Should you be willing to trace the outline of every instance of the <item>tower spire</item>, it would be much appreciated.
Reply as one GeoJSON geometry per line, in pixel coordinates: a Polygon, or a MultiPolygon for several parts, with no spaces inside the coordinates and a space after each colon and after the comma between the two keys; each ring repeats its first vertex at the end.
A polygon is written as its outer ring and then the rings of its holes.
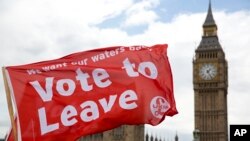
{"type": "Polygon", "coordinates": [[[176,130],[175,141],[178,141],[178,137],[177,132],[176,130]]]}
{"type": "Polygon", "coordinates": [[[213,17],[212,9],[211,4],[211,0],[209,0],[209,4],[207,14],[205,21],[203,25],[203,36],[216,36],[217,38],[217,26],[213,17]]]}
{"type": "Polygon", "coordinates": [[[228,141],[228,123],[227,116],[228,118],[227,105],[228,79],[228,66],[225,54],[219,42],[217,31],[217,27],[213,19],[211,1],[209,1],[207,16],[204,24],[203,25],[203,35],[200,43],[198,47],[195,51],[195,57],[193,61],[193,78],[194,100],[194,108],[195,122],[193,136],[194,134],[194,140],[206,141],[211,139],[221,141],[228,141]],[[208,80],[201,74],[203,67],[210,64],[212,65],[214,64],[219,76],[212,78],[208,80]],[[214,110],[213,116],[219,117],[210,119],[211,110],[214,110]],[[217,103],[210,101],[217,101],[217,103]],[[205,106],[203,105],[205,101],[205,106]]]}
{"type": "Polygon", "coordinates": [[[216,26],[213,16],[212,11],[211,4],[211,0],[209,0],[209,5],[207,15],[205,21],[203,25],[203,27],[212,26],[216,26]]]}

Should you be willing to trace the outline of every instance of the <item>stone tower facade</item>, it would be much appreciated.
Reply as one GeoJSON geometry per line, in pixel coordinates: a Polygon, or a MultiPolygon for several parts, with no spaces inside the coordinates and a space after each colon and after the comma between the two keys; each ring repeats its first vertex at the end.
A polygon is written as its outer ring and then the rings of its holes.
{"type": "Polygon", "coordinates": [[[219,42],[217,34],[217,26],[214,20],[211,6],[211,2],[209,2],[208,12],[203,26],[203,34],[202,39],[199,45],[195,51],[195,56],[193,60],[193,76],[194,98],[195,128],[194,132],[195,140],[204,141],[228,141],[228,134],[227,103],[228,81],[228,66],[227,62],[225,58],[225,54],[219,42]]]}

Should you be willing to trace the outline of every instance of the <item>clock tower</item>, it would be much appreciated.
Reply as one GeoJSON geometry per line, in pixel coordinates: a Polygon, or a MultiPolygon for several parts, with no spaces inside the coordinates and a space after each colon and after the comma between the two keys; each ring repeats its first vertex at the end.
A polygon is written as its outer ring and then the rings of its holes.
{"type": "Polygon", "coordinates": [[[209,0],[209,5],[207,15],[205,21],[203,25],[203,35],[201,41],[199,45],[195,51],[195,56],[193,60],[193,76],[194,98],[195,129],[194,130],[195,140],[204,141],[228,141],[228,137],[227,102],[228,78],[228,66],[223,49],[220,44],[217,33],[217,26],[214,20],[211,7],[211,3],[209,0]]]}

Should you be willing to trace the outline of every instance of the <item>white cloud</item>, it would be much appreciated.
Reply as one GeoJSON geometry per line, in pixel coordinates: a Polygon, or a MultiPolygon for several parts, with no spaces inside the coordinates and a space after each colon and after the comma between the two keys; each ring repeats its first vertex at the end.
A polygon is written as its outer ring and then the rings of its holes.
{"type": "Polygon", "coordinates": [[[129,8],[126,12],[126,19],[124,23],[122,25],[123,27],[136,26],[141,25],[148,24],[152,23],[159,18],[155,11],[153,10],[152,9],[156,7],[159,3],[159,0],[144,0],[135,4],[129,8]]]}
{"type": "Polygon", "coordinates": [[[134,13],[130,15],[129,14],[128,20],[127,18],[123,26],[134,26],[148,24],[153,23],[157,18],[158,20],[158,18],[157,14],[153,11],[139,11],[135,13],[134,13]]]}
{"type": "MultiPolygon", "coordinates": [[[[95,1],[88,3],[79,0],[67,1],[63,0],[53,1],[47,0],[43,1],[27,0],[12,3],[4,12],[0,13],[0,46],[1,50],[0,54],[1,66],[14,65],[51,59],[65,55],[74,52],[100,47],[118,45],[123,45],[142,44],[149,45],[161,43],[169,43],[168,53],[173,70],[177,107],[179,111],[178,115],[172,118],[168,118],[156,128],[168,131],[177,130],[181,134],[185,134],[191,139],[192,130],[194,126],[192,72],[192,59],[195,49],[198,45],[201,39],[202,29],[202,25],[205,19],[206,13],[183,14],[177,15],[172,21],[167,23],[156,21],[158,17],[153,8],[159,4],[158,1],[144,1],[133,4],[130,0],[118,0],[95,1]],[[123,25],[130,26],[144,24],[149,24],[147,29],[143,33],[135,35],[128,35],[124,29],[117,28],[100,28],[96,25],[109,18],[115,17],[126,11],[127,8],[127,20],[123,25]],[[149,17],[145,16],[137,21],[131,17],[146,13],[151,11],[153,16],[149,17]],[[142,18],[148,18],[148,21],[142,18]],[[58,6],[57,2],[61,3],[58,6]]],[[[229,65],[229,80],[228,103],[229,123],[250,123],[250,115],[248,111],[250,96],[248,87],[250,83],[250,54],[249,41],[250,33],[250,11],[244,11],[227,13],[223,12],[214,12],[215,21],[217,22],[219,38],[226,55],[229,65]]],[[[0,137],[4,136],[7,130],[6,123],[8,116],[7,106],[4,93],[3,82],[0,81],[1,87],[0,91],[1,95],[0,104],[1,109],[0,120],[0,137]]],[[[2,81],[2,74],[0,78],[2,81]]]]}
{"type": "MultiPolygon", "coordinates": [[[[76,48],[83,49],[79,44],[92,47],[98,45],[98,44],[95,38],[95,30],[94,25],[118,15],[133,3],[131,0],[94,0],[86,2],[79,0],[67,1],[69,0],[57,0],[53,1],[47,0],[42,1],[38,0],[21,0],[23,1],[18,1],[10,6],[1,16],[0,23],[0,28],[1,32],[0,36],[1,44],[1,48],[3,48],[3,58],[8,58],[8,51],[14,52],[18,50],[18,54],[28,52],[32,55],[35,54],[39,56],[48,56],[44,54],[50,54],[51,57],[55,57],[60,55],[54,49],[59,47],[67,50],[75,51],[76,48]]],[[[9,58],[6,63],[9,64],[11,60],[9,58]]],[[[27,53],[27,59],[29,56],[27,53]]],[[[24,58],[20,60],[26,60],[24,58]]]]}
{"type": "Polygon", "coordinates": [[[249,87],[250,83],[250,54],[249,56],[250,50],[249,46],[250,42],[249,38],[250,36],[250,29],[247,27],[250,23],[250,11],[241,11],[230,14],[230,16],[224,13],[217,14],[217,18],[221,20],[221,22],[217,24],[221,27],[220,35],[220,39],[225,49],[228,61],[229,67],[229,84],[228,99],[229,107],[228,105],[229,121],[232,124],[250,124],[250,119],[249,108],[250,94],[249,96],[250,91],[248,87],[249,87]]]}
{"type": "Polygon", "coordinates": [[[69,0],[52,0],[54,1],[46,0],[41,1],[39,0],[24,0],[20,1],[16,1],[10,9],[9,14],[13,14],[22,21],[26,20],[30,21],[31,20],[39,25],[45,22],[49,22],[54,20],[58,20],[58,22],[71,22],[80,24],[84,25],[91,24],[97,24],[108,18],[110,18],[119,14],[126,9],[132,4],[132,0],[93,0],[89,1],[75,0],[67,1],[69,0]],[[47,18],[48,20],[43,21],[47,18]]]}

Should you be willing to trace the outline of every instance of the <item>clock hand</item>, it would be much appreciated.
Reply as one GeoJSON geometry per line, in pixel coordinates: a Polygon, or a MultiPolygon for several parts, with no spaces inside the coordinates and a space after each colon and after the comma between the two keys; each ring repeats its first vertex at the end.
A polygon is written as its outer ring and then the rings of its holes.
{"type": "Polygon", "coordinates": [[[211,79],[213,77],[211,73],[208,73],[211,79]]]}

